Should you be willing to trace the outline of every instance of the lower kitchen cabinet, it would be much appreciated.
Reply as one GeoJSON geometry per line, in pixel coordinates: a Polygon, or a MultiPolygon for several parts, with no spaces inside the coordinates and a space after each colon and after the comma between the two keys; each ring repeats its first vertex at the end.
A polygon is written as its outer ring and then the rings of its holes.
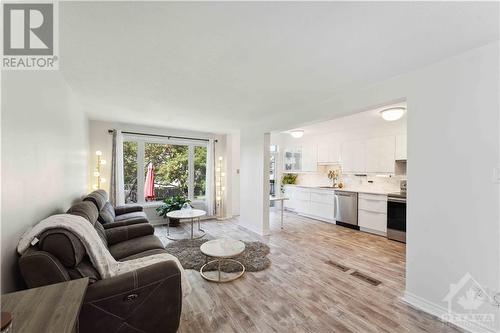
{"type": "MultiPolygon", "coordinates": [[[[286,210],[292,211],[300,215],[332,223],[335,223],[335,200],[334,191],[330,189],[323,189],[303,187],[291,185],[285,185],[285,196],[290,199],[284,201],[286,210]]],[[[387,232],[387,195],[362,193],[358,194],[358,225],[362,231],[385,236],[387,232]]]]}
{"type": "Polygon", "coordinates": [[[332,223],[335,223],[334,215],[335,217],[334,204],[334,191],[326,189],[322,190],[313,188],[294,186],[285,186],[285,196],[289,198],[289,200],[285,200],[285,208],[290,211],[309,217],[332,223]]]}
{"type": "Polygon", "coordinates": [[[387,232],[387,195],[370,194],[360,193],[358,197],[358,225],[360,230],[385,236],[387,232]]]}
{"type": "Polygon", "coordinates": [[[295,191],[295,187],[293,186],[285,185],[284,188],[284,195],[289,199],[283,201],[284,205],[284,208],[289,211],[295,211],[296,207],[295,191]]]}

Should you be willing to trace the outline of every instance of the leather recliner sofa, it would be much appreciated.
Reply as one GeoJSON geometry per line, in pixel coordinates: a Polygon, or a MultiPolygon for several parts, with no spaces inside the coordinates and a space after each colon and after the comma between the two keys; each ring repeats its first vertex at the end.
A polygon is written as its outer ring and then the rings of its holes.
{"type": "Polygon", "coordinates": [[[107,192],[101,189],[92,192],[85,197],[84,197],[83,201],[88,201],[93,203],[97,208],[99,214],[98,221],[103,225],[105,229],[121,226],[143,223],[149,223],[142,206],[138,205],[132,205],[130,204],[121,206],[113,207],[109,201],[107,192]]]}
{"type": "MultiPolygon", "coordinates": [[[[64,229],[51,229],[41,234],[38,243],[23,254],[19,259],[21,273],[28,287],[31,288],[85,277],[89,277],[89,283],[78,321],[79,331],[85,333],[114,332],[118,333],[141,332],[176,332],[179,325],[182,306],[182,295],[180,273],[179,269],[174,262],[162,262],[111,278],[102,279],[91,263],[82,242],[73,234],[64,229]]],[[[94,203],[87,201],[83,201],[72,206],[67,213],[82,216],[94,226],[101,239],[116,260],[124,261],[165,252],[162,242],[153,234],[154,228],[149,223],[136,223],[105,229],[98,220],[99,213],[94,203]]]]}

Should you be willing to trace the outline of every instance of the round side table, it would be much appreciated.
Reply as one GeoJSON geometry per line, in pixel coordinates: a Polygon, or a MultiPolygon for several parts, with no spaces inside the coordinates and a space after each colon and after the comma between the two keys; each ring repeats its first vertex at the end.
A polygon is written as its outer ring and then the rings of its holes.
{"type": "MultiPolygon", "coordinates": [[[[191,228],[190,239],[198,239],[204,237],[206,233],[202,228],[201,230],[200,222],[200,218],[206,215],[205,211],[197,209],[186,209],[184,210],[178,210],[167,213],[167,217],[182,220],[190,220],[191,224],[191,228]],[[196,219],[198,223],[198,231],[202,231],[201,235],[194,236],[194,225],[196,219]]],[[[176,238],[170,237],[170,219],[169,218],[167,227],[167,238],[173,240],[181,240],[180,238],[176,238]]]]}
{"type": "Polygon", "coordinates": [[[243,276],[246,267],[240,262],[230,258],[232,258],[244,252],[245,248],[245,244],[240,241],[227,238],[222,238],[205,242],[200,247],[201,252],[208,257],[212,257],[216,259],[206,262],[200,269],[200,274],[205,280],[222,283],[233,281],[243,276]],[[238,264],[243,269],[237,275],[229,278],[221,278],[221,264],[225,261],[230,261],[238,264]],[[206,275],[205,269],[207,265],[217,262],[217,278],[213,278],[206,275]]]}

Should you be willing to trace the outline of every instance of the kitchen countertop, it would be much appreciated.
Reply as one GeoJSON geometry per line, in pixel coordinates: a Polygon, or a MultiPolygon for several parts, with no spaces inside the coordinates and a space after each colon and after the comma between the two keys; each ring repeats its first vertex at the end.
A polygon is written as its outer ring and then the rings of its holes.
{"type": "Polygon", "coordinates": [[[288,184],[284,186],[291,186],[307,188],[313,189],[324,190],[350,191],[353,192],[371,194],[387,195],[387,194],[400,191],[397,189],[392,190],[374,189],[355,187],[348,187],[340,188],[326,187],[307,185],[296,185],[288,184]]]}

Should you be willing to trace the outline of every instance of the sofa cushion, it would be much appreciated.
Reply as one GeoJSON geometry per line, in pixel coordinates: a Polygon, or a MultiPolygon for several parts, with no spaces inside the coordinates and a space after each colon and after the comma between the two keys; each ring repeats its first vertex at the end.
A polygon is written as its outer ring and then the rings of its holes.
{"type": "Polygon", "coordinates": [[[157,249],[164,249],[163,245],[159,238],[153,235],[146,236],[135,238],[109,246],[109,250],[113,257],[117,260],[137,254],[148,250],[157,249]]]}
{"type": "Polygon", "coordinates": [[[96,190],[87,195],[83,200],[84,201],[89,201],[95,204],[98,210],[101,211],[104,207],[107,201],[107,194],[105,191],[101,190],[96,190]]]}
{"type": "Polygon", "coordinates": [[[97,209],[93,203],[88,201],[82,201],[84,202],[79,202],[70,207],[67,212],[69,214],[81,216],[88,220],[92,224],[96,230],[99,236],[107,248],[107,241],[106,234],[104,228],[101,223],[97,222],[98,216],[97,209]]]}
{"type": "Polygon", "coordinates": [[[143,207],[141,205],[133,204],[124,204],[126,205],[119,206],[115,206],[114,209],[116,215],[120,215],[133,212],[142,211],[143,211],[143,207]]]}
{"type": "Polygon", "coordinates": [[[67,212],[68,214],[77,215],[83,217],[87,220],[92,224],[94,224],[97,220],[99,215],[98,211],[96,207],[92,202],[87,201],[83,201],[74,204],[69,208],[67,212]]]}
{"type": "Polygon", "coordinates": [[[79,239],[79,238],[69,231],[65,229],[58,228],[48,230],[42,233],[39,238],[39,248],[44,251],[49,253],[56,257],[65,267],[75,267],[81,262],[86,253],[85,247],[79,239]]]}
{"type": "Polygon", "coordinates": [[[98,220],[103,224],[109,223],[113,223],[115,219],[115,212],[113,206],[108,202],[107,201],[103,208],[99,213],[99,217],[98,220]]]}
{"type": "Polygon", "coordinates": [[[126,213],[121,215],[117,215],[115,218],[116,223],[117,222],[121,222],[127,220],[144,220],[144,222],[148,222],[146,213],[142,211],[136,211],[138,212],[134,212],[126,213]]]}
{"type": "Polygon", "coordinates": [[[154,234],[154,230],[153,226],[148,223],[139,223],[131,225],[105,229],[108,245],[112,245],[121,242],[131,239],[135,238],[154,234]]]}

